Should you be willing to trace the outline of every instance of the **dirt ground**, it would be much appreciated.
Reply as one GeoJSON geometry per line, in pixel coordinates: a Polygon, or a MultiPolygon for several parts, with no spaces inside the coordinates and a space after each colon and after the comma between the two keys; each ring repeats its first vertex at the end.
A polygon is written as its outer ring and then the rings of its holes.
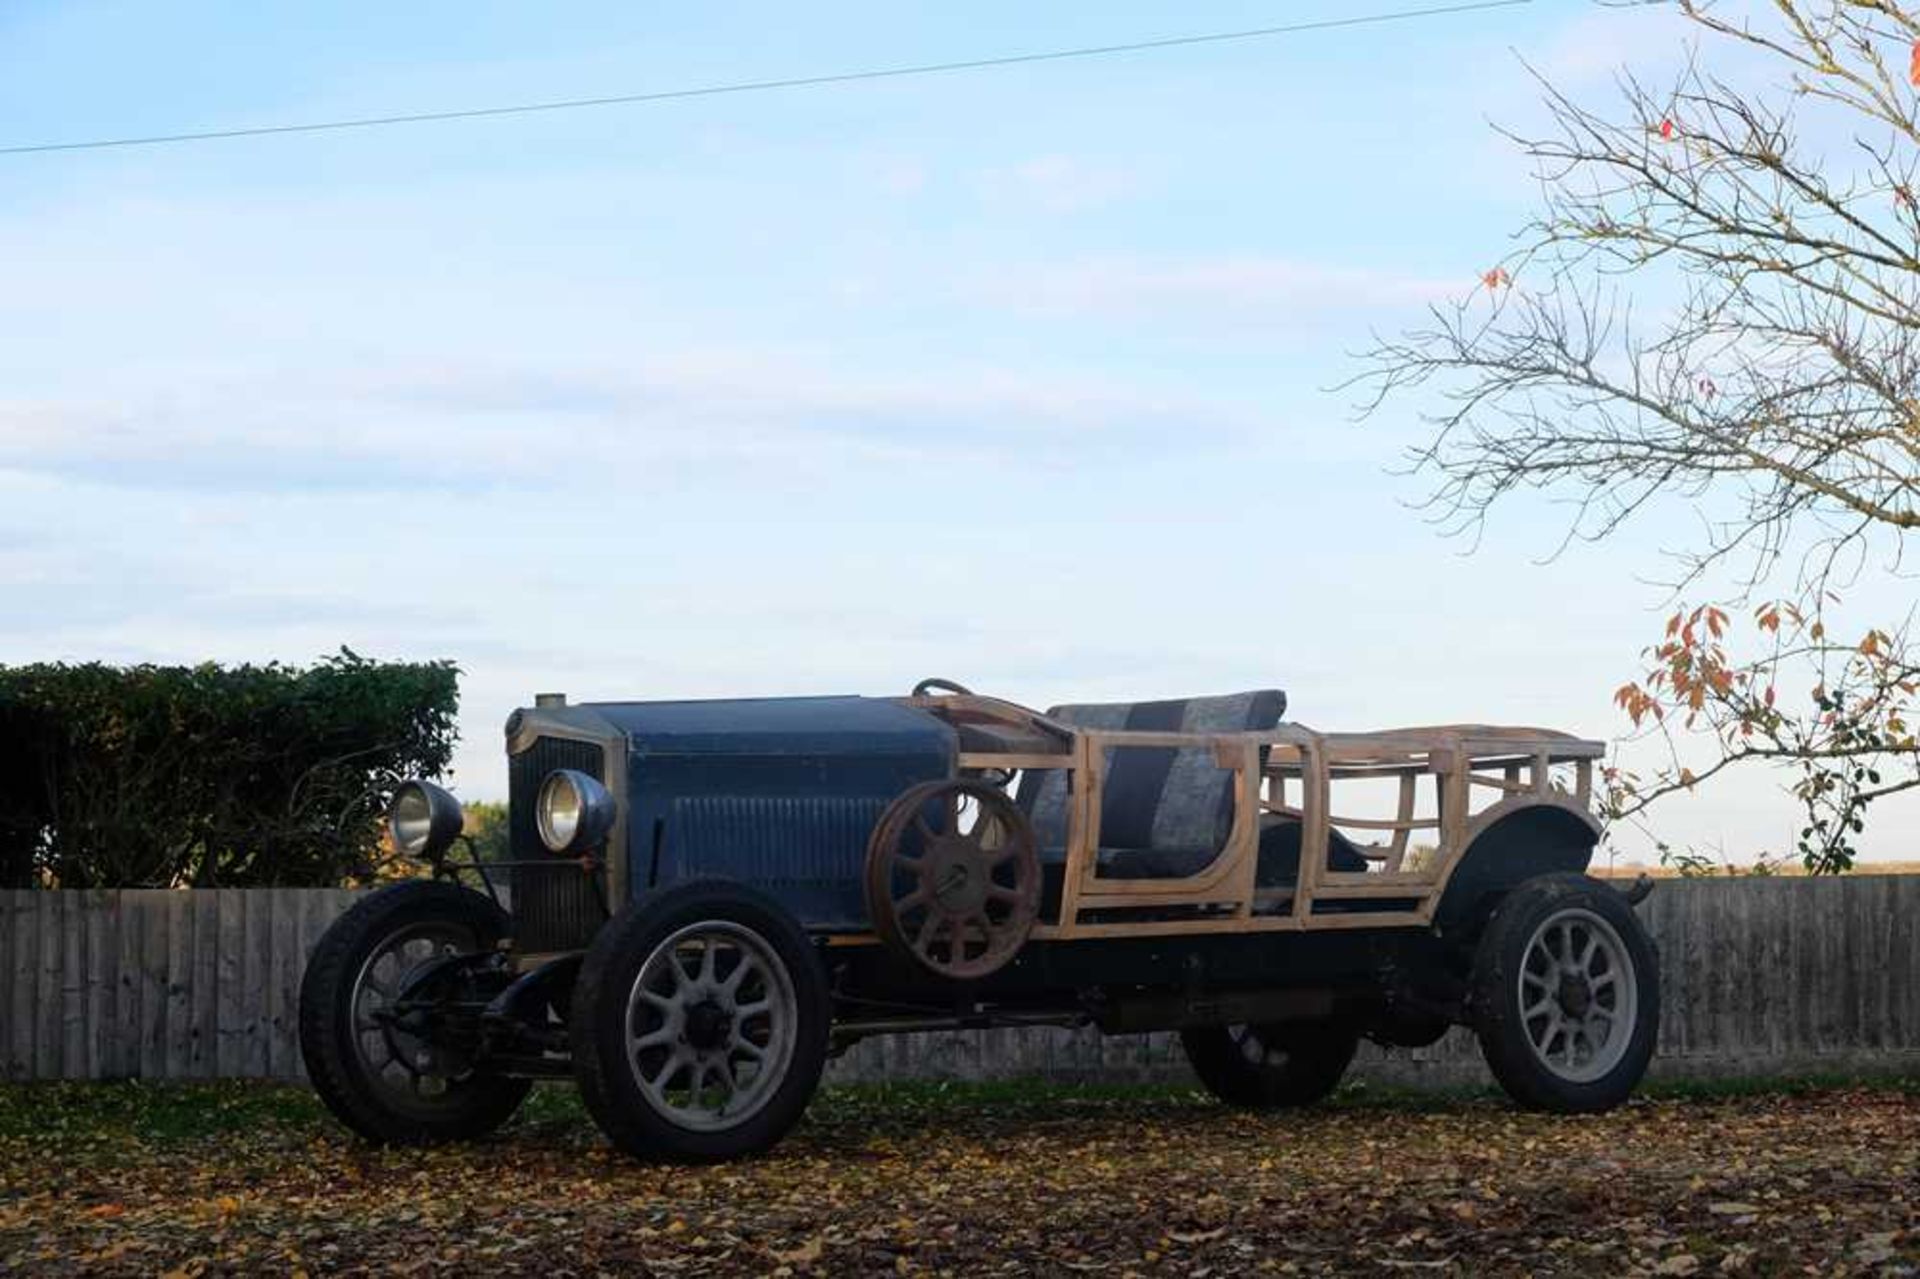
{"type": "Polygon", "coordinates": [[[1896,1086],[1744,1094],[1655,1096],[1603,1117],[1574,1119],[1522,1114],[1491,1098],[1422,1099],[1353,1093],[1312,1113],[1253,1116],[1226,1110],[1187,1090],[927,1087],[830,1091],[772,1157],[697,1169],[634,1164],[608,1149],[562,1090],[538,1094],[524,1117],[487,1144],[427,1151],[378,1151],[344,1137],[301,1090],[243,1086],[32,1085],[0,1088],[0,1273],[297,1273],[510,1274],[1109,1273],[1774,1274],[1920,1274],[1920,1090],[1896,1086]]]}

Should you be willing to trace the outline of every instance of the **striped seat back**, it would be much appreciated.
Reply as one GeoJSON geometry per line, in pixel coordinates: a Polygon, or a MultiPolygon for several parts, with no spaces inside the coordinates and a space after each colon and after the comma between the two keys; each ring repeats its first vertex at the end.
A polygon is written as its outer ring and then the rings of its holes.
{"type": "MultiPolygon", "coordinates": [[[[1210,750],[1202,748],[1133,747],[1108,750],[1099,842],[1103,848],[1182,850],[1219,848],[1225,841],[1233,816],[1233,772],[1219,768],[1210,750]]],[[[1047,715],[1075,727],[1145,731],[1225,732],[1270,730],[1280,722],[1287,706],[1284,692],[1274,689],[1219,696],[1137,703],[1068,705],[1051,708],[1047,715]]],[[[1067,837],[1067,773],[1062,769],[1023,774],[1016,799],[1031,821],[1041,849],[1063,850],[1067,837]]]]}

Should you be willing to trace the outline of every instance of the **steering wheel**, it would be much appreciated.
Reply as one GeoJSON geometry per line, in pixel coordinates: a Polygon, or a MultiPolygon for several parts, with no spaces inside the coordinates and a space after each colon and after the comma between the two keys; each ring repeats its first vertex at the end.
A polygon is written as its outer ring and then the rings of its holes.
{"type": "Polygon", "coordinates": [[[924,679],[915,684],[911,692],[912,696],[919,697],[935,691],[964,696],[972,696],[971,690],[953,681],[936,677],[924,679]]]}

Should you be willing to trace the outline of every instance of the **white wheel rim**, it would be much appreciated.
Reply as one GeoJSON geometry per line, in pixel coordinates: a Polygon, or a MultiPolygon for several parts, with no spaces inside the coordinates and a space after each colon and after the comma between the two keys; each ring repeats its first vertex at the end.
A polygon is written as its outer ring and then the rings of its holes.
{"type": "Polygon", "coordinates": [[[626,1060],[646,1104],[674,1125],[693,1131],[722,1131],[736,1127],[764,1109],[788,1073],[797,1038],[798,1003],[790,972],[769,943],[749,928],[726,920],[709,920],[685,926],[657,945],[644,963],[630,991],[623,1029],[626,1060]]]}
{"type": "Polygon", "coordinates": [[[1535,1060],[1554,1076],[1571,1083],[1589,1083],[1604,1077],[1623,1060],[1635,1031],[1637,1014],[1637,977],[1631,955],[1616,928],[1593,911],[1576,907],[1556,912],[1541,923],[1527,943],[1515,987],[1522,1031],[1535,1060]]]}

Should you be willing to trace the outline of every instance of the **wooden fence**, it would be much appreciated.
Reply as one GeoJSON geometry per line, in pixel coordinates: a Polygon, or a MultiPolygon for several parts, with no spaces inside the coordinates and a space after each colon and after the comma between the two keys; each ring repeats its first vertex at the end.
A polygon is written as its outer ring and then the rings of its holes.
{"type": "Polygon", "coordinates": [[[325,928],[354,901],[356,893],[342,890],[61,891],[0,891],[0,1074],[15,1079],[301,1077],[296,1028],[298,986],[306,956],[325,928]]]}
{"type": "MultiPolygon", "coordinates": [[[[353,892],[321,890],[218,890],[214,891],[0,892],[0,1076],[14,1079],[300,1077],[295,1025],[299,977],[305,956],[325,926],[354,900],[353,892]]],[[[1656,1072],[1669,1075],[1736,1076],[1786,1072],[1920,1072],[1920,875],[1665,881],[1640,909],[1661,949],[1665,1013],[1656,1072]]],[[[884,1037],[860,1043],[832,1065],[830,1078],[1177,1078],[1185,1073],[1173,1036],[1104,1038],[1090,1031],[1023,1030],[884,1037]]],[[[1470,1035],[1457,1030],[1430,1050],[1364,1050],[1357,1075],[1405,1083],[1469,1083],[1486,1079],[1470,1035]]]]}

